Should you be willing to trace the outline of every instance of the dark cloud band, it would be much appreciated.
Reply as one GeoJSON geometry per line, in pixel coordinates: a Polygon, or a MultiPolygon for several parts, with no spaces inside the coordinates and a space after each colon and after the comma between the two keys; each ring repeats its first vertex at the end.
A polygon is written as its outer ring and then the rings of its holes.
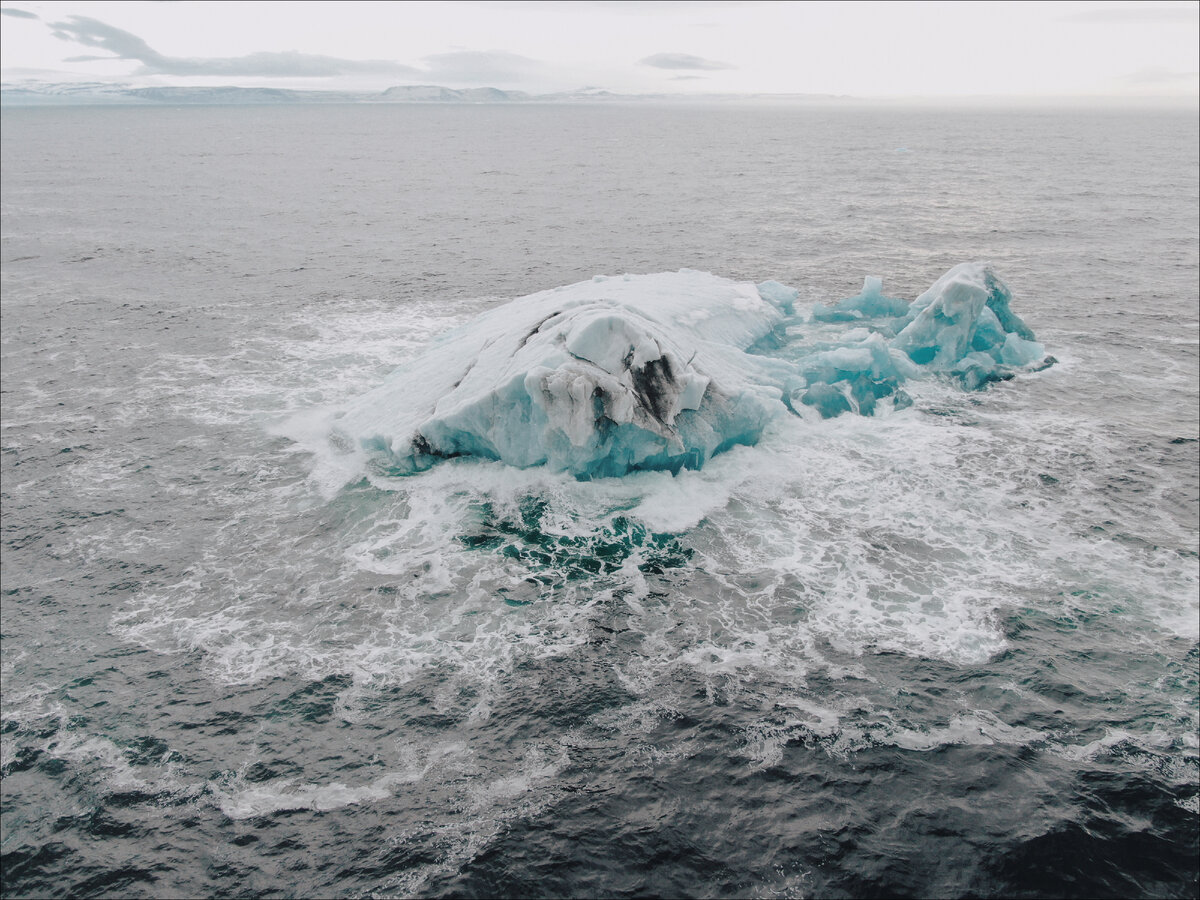
{"type": "Polygon", "coordinates": [[[259,52],[240,57],[218,58],[197,58],[169,57],[157,52],[136,35],[89,17],[73,16],[66,21],[51,23],[52,34],[62,40],[100,49],[113,55],[106,57],[87,56],[71,58],[75,61],[93,61],[103,59],[133,60],[142,63],[141,74],[296,77],[321,77],[351,74],[385,74],[406,77],[424,75],[421,70],[392,61],[380,60],[359,61],[291,52],[259,52]]]}
{"type": "Polygon", "coordinates": [[[730,64],[683,53],[659,53],[643,58],[638,64],[668,70],[711,71],[732,69],[737,67],[730,64]]]}

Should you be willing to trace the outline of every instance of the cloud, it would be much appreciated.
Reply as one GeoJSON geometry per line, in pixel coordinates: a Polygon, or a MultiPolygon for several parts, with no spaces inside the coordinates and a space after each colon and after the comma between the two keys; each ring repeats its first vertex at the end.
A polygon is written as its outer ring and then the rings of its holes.
{"type": "Polygon", "coordinates": [[[1087,24],[1184,24],[1195,22],[1200,16],[1200,8],[1194,8],[1138,6],[1089,10],[1071,13],[1061,17],[1062,21],[1087,24]]]}
{"type": "Polygon", "coordinates": [[[430,56],[423,59],[427,69],[422,75],[439,81],[475,83],[484,82],[516,82],[523,81],[542,72],[542,64],[535,60],[504,51],[457,51],[430,56]]]}
{"type": "Polygon", "coordinates": [[[67,21],[51,23],[52,34],[62,40],[108,51],[112,56],[81,56],[69,58],[69,63],[115,59],[139,61],[143,67],[138,74],[296,77],[321,77],[351,74],[382,74],[409,77],[425,75],[421,70],[392,61],[380,60],[357,61],[295,52],[259,52],[240,57],[216,58],[191,58],[163,56],[136,35],[88,17],[72,16],[67,21]]]}
{"type": "MultiPolygon", "coordinates": [[[[751,0],[591,0],[587,5],[602,8],[638,13],[665,11],[675,12],[680,11],[703,11],[721,7],[732,8],[759,5],[751,0]]],[[[563,5],[569,8],[578,4],[573,0],[563,5]]],[[[539,0],[539,6],[545,0],[539,0]]]]}
{"type": "Polygon", "coordinates": [[[0,14],[18,18],[38,20],[39,18],[36,14],[15,8],[0,8],[0,14]]]}
{"type": "Polygon", "coordinates": [[[727,63],[707,59],[689,54],[679,53],[657,53],[639,60],[639,64],[667,70],[685,70],[708,71],[732,69],[737,67],[727,63]]]}
{"type": "Polygon", "coordinates": [[[140,62],[143,68],[136,74],[156,74],[182,76],[269,77],[326,77],[351,74],[389,75],[407,80],[426,79],[452,83],[521,82],[539,74],[544,66],[538,61],[503,51],[457,51],[425,57],[422,68],[384,60],[351,60],[293,52],[260,52],[238,57],[216,58],[168,57],[156,51],[134,34],[88,17],[72,16],[67,21],[51,23],[52,34],[63,40],[106,51],[110,56],[75,56],[66,61],[85,62],[116,59],[140,62]]]}
{"type": "Polygon", "coordinates": [[[1159,67],[1148,67],[1125,75],[1119,80],[1131,86],[1190,87],[1195,89],[1200,73],[1192,72],[1182,72],[1159,67]]]}
{"type": "MultiPolygon", "coordinates": [[[[72,16],[69,21],[51,23],[52,34],[59,39],[109,51],[115,58],[139,60],[148,65],[162,61],[166,59],[154,51],[141,39],[130,33],[87,17],[72,16]]],[[[78,59],[96,59],[101,57],[82,57],[78,59]]]]}
{"type": "Polygon", "coordinates": [[[674,81],[706,80],[706,76],[691,75],[675,75],[667,80],[674,81]]]}

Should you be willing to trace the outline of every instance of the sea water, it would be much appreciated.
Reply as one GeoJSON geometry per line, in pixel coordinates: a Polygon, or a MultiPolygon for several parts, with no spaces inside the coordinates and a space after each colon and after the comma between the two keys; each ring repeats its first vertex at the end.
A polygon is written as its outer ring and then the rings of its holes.
{"type": "MultiPolygon", "coordinates": [[[[1198,170],[1195,114],[778,106],[396,106],[11,109],[2,113],[3,359],[2,849],[4,894],[14,896],[1194,896],[1198,887],[1198,170]],[[332,473],[328,414],[373,387],[437,336],[510,298],[595,276],[691,269],[799,288],[798,309],[832,305],[878,275],[888,296],[912,299],[956,262],[990,260],[1057,365],[972,394],[937,380],[912,385],[913,406],[881,418],[779,419],[754,447],[736,447],[697,470],[593,479],[461,458],[408,478],[332,473]]],[[[786,335],[795,349],[813,338],[802,323],[786,335]]]]}

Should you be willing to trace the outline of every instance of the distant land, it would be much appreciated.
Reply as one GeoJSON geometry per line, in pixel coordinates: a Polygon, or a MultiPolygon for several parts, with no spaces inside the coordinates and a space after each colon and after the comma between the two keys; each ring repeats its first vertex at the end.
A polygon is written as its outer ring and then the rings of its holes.
{"type": "Polygon", "coordinates": [[[0,84],[0,103],[6,106],[86,105],[233,105],[352,103],[450,103],[463,104],[663,101],[682,102],[765,100],[796,102],[846,101],[854,99],[847,96],[813,94],[619,94],[598,88],[585,88],[559,93],[537,94],[486,87],[456,89],[433,85],[395,86],[380,92],[329,91],[227,86],[212,87],[178,86],[137,87],[124,84],[93,82],[52,83],[27,81],[0,84]]]}

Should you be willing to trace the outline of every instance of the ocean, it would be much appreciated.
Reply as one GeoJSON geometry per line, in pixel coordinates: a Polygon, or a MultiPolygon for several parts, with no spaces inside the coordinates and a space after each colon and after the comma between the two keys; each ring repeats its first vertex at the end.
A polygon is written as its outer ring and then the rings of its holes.
{"type": "Polygon", "coordinates": [[[5,108],[2,118],[2,876],[5,897],[730,897],[1191,897],[1200,892],[1199,325],[1200,145],[1195,112],[779,106],[525,105],[5,108]],[[773,279],[798,289],[800,309],[854,295],[870,274],[892,295],[912,299],[955,263],[989,260],[1056,365],[973,393],[937,379],[909,385],[913,406],[886,416],[774,421],[756,446],[734,447],[699,470],[592,480],[463,457],[406,478],[328,478],[329,419],[444,332],[511,298],[604,275],[696,269],[744,282],[773,279]]]}

